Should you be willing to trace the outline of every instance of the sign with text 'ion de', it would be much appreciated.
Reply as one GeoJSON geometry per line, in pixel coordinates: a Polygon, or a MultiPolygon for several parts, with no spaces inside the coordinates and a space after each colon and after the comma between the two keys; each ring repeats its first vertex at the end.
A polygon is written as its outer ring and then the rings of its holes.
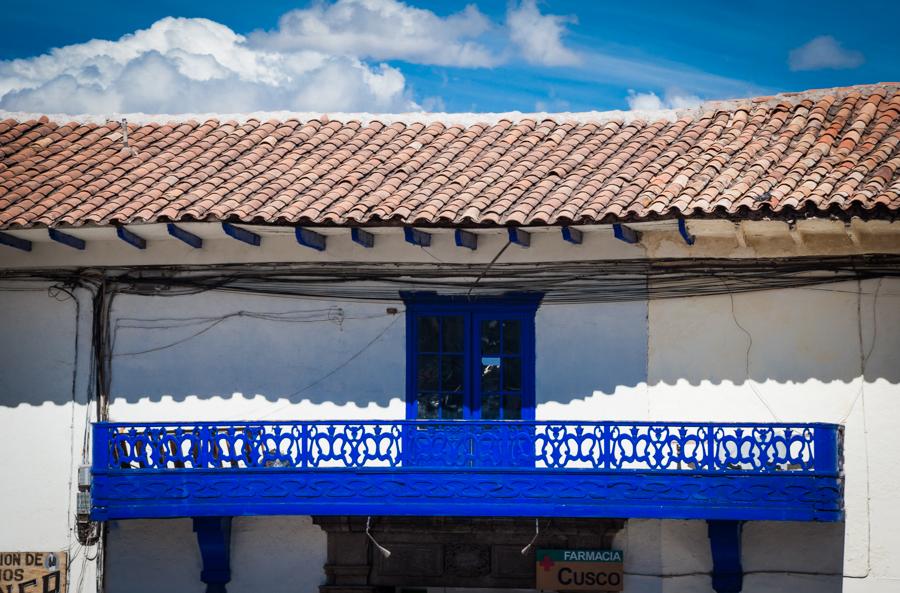
{"type": "Polygon", "coordinates": [[[542,591],[557,591],[564,592],[571,591],[616,592],[623,590],[623,552],[618,550],[554,550],[538,549],[536,555],[536,587],[542,591]]]}
{"type": "Polygon", "coordinates": [[[67,552],[0,552],[0,593],[66,593],[67,552]]]}

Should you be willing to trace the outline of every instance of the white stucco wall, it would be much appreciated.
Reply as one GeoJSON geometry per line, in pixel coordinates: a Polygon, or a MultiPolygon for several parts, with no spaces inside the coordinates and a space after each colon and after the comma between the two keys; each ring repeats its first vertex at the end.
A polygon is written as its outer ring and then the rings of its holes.
{"type": "MultiPolygon", "coordinates": [[[[885,280],[739,295],[724,296],[627,303],[541,306],[537,316],[537,418],[826,421],[845,423],[846,524],[750,523],[744,534],[745,591],[894,591],[899,582],[900,512],[894,459],[900,440],[900,280],[885,280]]],[[[110,417],[115,420],[172,420],[284,418],[403,418],[405,323],[401,303],[357,303],[208,293],[181,297],[117,296],[114,305],[115,342],[110,417]],[[401,308],[400,315],[388,314],[387,307],[401,308]]],[[[2,550],[66,549],[74,539],[69,532],[73,470],[80,462],[87,380],[88,303],[82,301],[81,354],[73,402],[74,305],[60,301],[38,292],[0,292],[0,323],[10,338],[0,345],[0,447],[12,452],[3,467],[18,480],[0,482],[5,527],[0,533],[2,550]]],[[[233,591],[308,590],[320,579],[325,537],[305,518],[253,518],[235,520],[233,591]],[[304,588],[280,589],[300,556],[307,557],[304,588]]],[[[181,591],[199,590],[199,554],[189,521],[118,522],[110,526],[107,562],[108,591],[136,591],[134,582],[181,591]]],[[[708,590],[709,548],[704,522],[630,521],[616,543],[626,551],[627,591],[664,592],[708,590]]]]}
{"type": "MultiPolygon", "coordinates": [[[[79,353],[76,373],[76,301],[58,292],[48,295],[48,285],[23,286],[0,283],[0,326],[3,338],[0,342],[0,450],[3,454],[0,496],[0,551],[68,551],[70,561],[70,592],[80,580],[91,591],[95,578],[95,563],[86,559],[96,556],[96,547],[86,549],[77,543],[74,532],[75,494],[77,487],[77,469],[82,463],[87,414],[94,412],[86,407],[89,361],[86,354],[90,341],[89,315],[81,315],[78,330],[79,353]]],[[[75,291],[83,314],[90,311],[90,300],[83,291],[75,291]]]]}

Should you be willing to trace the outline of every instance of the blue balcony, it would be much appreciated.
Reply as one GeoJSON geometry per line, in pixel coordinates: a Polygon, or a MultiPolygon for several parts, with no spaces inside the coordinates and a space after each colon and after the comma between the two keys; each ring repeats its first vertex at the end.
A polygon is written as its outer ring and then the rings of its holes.
{"type": "Polygon", "coordinates": [[[732,520],[843,520],[842,428],[825,424],[779,424],[509,421],[396,421],[155,423],[95,423],[91,514],[94,519],[306,514],[311,515],[536,516],[732,520]]]}

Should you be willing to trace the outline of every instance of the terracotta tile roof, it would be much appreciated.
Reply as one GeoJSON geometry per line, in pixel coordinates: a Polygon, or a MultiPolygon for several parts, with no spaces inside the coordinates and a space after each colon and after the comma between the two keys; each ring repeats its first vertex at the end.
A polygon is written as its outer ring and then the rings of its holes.
{"type": "Polygon", "coordinates": [[[658,121],[618,119],[498,119],[493,123],[445,124],[434,121],[373,121],[315,119],[179,121],[128,125],[128,150],[124,145],[119,123],[58,123],[45,118],[0,121],[0,228],[94,225],[185,220],[225,220],[252,223],[323,225],[392,224],[441,225],[526,225],[628,221],[684,216],[789,217],[831,213],[891,217],[900,209],[900,84],[885,83],[716,103],[658,121]]]}

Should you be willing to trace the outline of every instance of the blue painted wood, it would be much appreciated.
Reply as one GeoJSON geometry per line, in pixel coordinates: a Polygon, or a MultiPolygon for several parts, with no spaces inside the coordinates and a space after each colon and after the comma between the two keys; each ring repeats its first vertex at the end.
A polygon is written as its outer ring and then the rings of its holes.
{"type": "Polygon", "coordinates": [[[478,355],[480,340],[480,323],[484,320],[519,320],[521,329],[520,339],[522,419],[534,419],[535,391],[535,314],[543,295],[539,293],[514,293],[490,297],[447,296],[442,295],[403,292],[401,296],[406,306],[407,317],[406,402],[407,419],[414,420],[417,415],[416,399],[419,390],[416,381],[419,372],[418,321],[421,317],[463,316],[465,320],[466,348],[464,354],[464,419],[480,419],[480,359],[478,355]]]}
{"type": "Polygon", "coordinates": [[[455,242],[457,246],[468,248],[472,250],[477,250],[478,236],[474,233],[460,229],[455,229],[455,242]]]}
{"type": "Polygon", "coordinates": [[[296,239],[299,244],[319,251],[324,251],[326,248],[326,237],[321,234],[304,228],[296,227],[295,232],[296,239]]]}
{"type": "Polygon", "coordinates": [[[15,248],[24,251],[30,252],[32,249],[32,242],[7,233],[0,232],[0,244],[15,248]]]}
{"type": "Polygon", "coordinates": [[[781,424],[507,421],[446,421],[374,420],[337,422],[95,423],[91,516],[97,520],[151,517],[304,514],[483,516],[541,516],[694,519],[734,521],[752,520],[839,521],[843,518],[843,478],[838,470],[841,427],[827,424],[781,424]],[[819,443],[834,443],[821,451],[819,443]]]}
{"type": "Polygon", "coordinates": [[[116,227],[117,236],[127,243],[141,250],[146,249],[147,244],[146,240],[122,226],[116,227]]]}
{"type": "Polygon", "coordinates": [[[614,236],[618,239],[631,244],[635,244],[639,242],[641,238],[641,233],[621,224],[613,224],[614,236]]]}
{"type": "Polygon", "coordinates": [[[678,222],[679,233],[688,245],[693,245],[695,242],[695,236],[689,233],[688,229],[687,229],[685,220],[679,217],[678,222]]]}
{"type": "Polygon", "coordinates": [[[261,243],[261,236],[241,227],[238,227],[224,221],[221,226],[226,234],[235,239],[253,246],[259,246],[261,243]]]}
{"type": "Polygon", "coordinates": [[[531,234],[517,227],[508,227],[509,241],[523,247],[529,247],[531,243],[531,234]]]}
{"type": "Polygon", "coordinates": [[[196,249],[202,248],[203,244],[202,238],[179,227],[173,223],[167,223],[167,229],[169,234],[196,249]]]}
{"type": "Polygon", "coordinates": [[[427,247],[431,245],[431,234],[411,227],[404,227],[404,237],[407,242],[418,246],[427,247]]]}
{"type": "Polygon", "coordinates": [[[375,244],[375,236],[371,233],[357,227],[353,227],[351,230],[351,239],[356,243],[368,248],[373,248],[375,244]]]}
{"type": "Polygon", "coordinates": [[[741,542],[742,522],[735,520],[708,520],[708,529],[713,563],[712,578],[712,587],[718,593],[739,593],[742,589],[743,572],[741,558],[741,542]]]}
{"type": "Polygon", "coordinates": [[[230,545],[232,518],[228,516],[199,516],[193,518],[193,529],[196,534],[203,564],[200,577],[201,581],[206,584],[206,593],[227,593],[226,586],[231,579],[230,568],[230,545]]]}
{"type": "Polygon", "coordinates": [[[563,226],[561,230],[563,239],[568,242],[575,244],[582,244],[583,240],[583,232],[573,227],[567,226],[563,226]]]}
{"type": "Polygon", "coordinates": [[[79,250],[84,250],[86,247],[86,242],[83,240],[74,236],[62,232],[57,229],[49,228],[48,233],[51,239],[60,243],[79,250]]]}

